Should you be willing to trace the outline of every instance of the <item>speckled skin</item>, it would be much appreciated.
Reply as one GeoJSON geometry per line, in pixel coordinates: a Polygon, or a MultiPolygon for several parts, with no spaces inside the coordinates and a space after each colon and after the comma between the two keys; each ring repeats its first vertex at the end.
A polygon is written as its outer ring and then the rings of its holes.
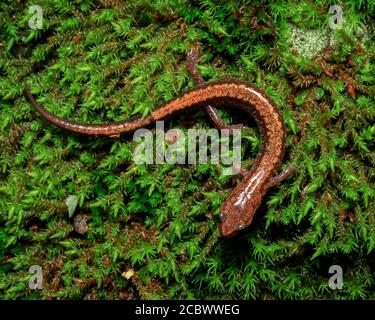
{"type": "Polygon", "coordinates": [[[221,234],[226,237],[233,236],[240,230],[251,224],[254,215],[268,189],[286,177],[291,172],[285,172],[278,176],[274,177],[283,158],[285,141],[285,131],[283,119],[270,97],[260,89],[244,82],[234,81],[217,81],[199,86],[185,93],[166,103],[157,109],[148,117],[131,121],[125,121],[99,125],[92,125],[69,121],[55,116],[46,110],[36,102],[29,89],[25,89],[26,95],[42,116],[53,124],[73,132],[89,135],[116,136],[146,126],[182,111],[187,112],[195,108],[207,108],[207,106],[235,108],[243,110],[251,117],[255,118],[260,131],[262,143],[260,151],[255,162],[250,171],[242,169],[241,173],[244,177],[242,182],[237,185],[221,207],[221,234]]]}

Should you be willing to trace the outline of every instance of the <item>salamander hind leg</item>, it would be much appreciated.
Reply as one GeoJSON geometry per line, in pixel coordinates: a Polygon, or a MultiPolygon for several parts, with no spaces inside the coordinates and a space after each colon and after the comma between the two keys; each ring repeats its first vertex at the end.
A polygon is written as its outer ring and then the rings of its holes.
{"type": "MultiPolygon", "coordinates": [[[[195,42],[192,46],[187,56],[187,70],[191,75],[196,85],[199,86],[203,84],[203,80],[197,68],[197,64],[198,64],[200,60],[199,47],[199,42],[195,42]]],[[[219,114],[217,108],[207,105],[205,109],[212,122],[213,122],[218,129],[228,129],[230,134],[233,135],[233,129],[244,129],[245,127],[243,124],[227,125],[224,121],[219,114]]]]}
{"type": "Polygon", "coordinates": [[[203,84],[203,80],[197,68],[197,64],[198,64],[200,60],[199,47],[199,42],[195,42],[191,47],[190,51],[187,55],[187,69],[193,78],[194,82],[198,86],[203,84]]]}
{"type": "Polygon", "coordinates": [[[222,118],[219,114],[217,109],[209,105],[205,107],[205,109],[210,118],[217,128],[221,130],[225,129],[229,130],[229,132],[232,136],[234,133],[233,129],[242,129],[246,128],[243,124],[239,124],[231,125],[225,124],[224,120],[222,118]]]}

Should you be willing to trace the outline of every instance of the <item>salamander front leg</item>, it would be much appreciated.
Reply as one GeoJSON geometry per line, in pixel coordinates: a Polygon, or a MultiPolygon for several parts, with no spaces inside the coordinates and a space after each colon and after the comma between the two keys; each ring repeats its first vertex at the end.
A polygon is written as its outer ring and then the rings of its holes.
{"type": "Polygon", "coordinates": [[[290,166],[287,168],[279,174],[271,178],[268,183],[266,187],[268,189],[276,185],[288,177],[288,176],[296,171],[296,168],[292,166],[290,166]]]}
{"type": "MultiPolygon", "coordinates": [[[[200,60],[199,47],[199,42],[195,42],[192,46],[190,51],[187,56],[187,69],[193,78],[196,85],[199,86],[203,84],[203,80],[197,68],[197,64],[198,64],[200,60]]],[[[230,125],[225,124],[225,123],[219,114],[216,108],[209,105],[204,107],[208,115],[218,129],[222,130],[223,129],[228,129],[230,134],[233,134],[233,129],[242,129],[246,127],[242,124],[230,125]]]]}

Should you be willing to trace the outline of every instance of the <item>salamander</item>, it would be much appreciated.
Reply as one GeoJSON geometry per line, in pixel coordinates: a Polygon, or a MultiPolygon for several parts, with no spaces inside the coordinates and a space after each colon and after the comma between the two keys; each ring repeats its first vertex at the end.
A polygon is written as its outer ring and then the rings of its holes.
{"type": "Polygon", "coordinates": [[[55,116],[39,104],[31,93],[29,86],[25,86],[25,93],[31,103],[45,119],[57,126],[75,133],[96,136],[116,136],[136,130],[175,115],[180,112],[190,112],[197,108],[204,108],[218,128],[231,128],[226,126],[218,114],[216,108],[224,107],[240,109],[255,119],[261,135],[261,147],[256,159],[250,170],[240,168],[240,173],[243,177],[243,181],[236,186],[221,206],[220,221],[220,230],[223,237],[232,237],[239,231],[249,226],[268,189],[280,182],[296,170],[292,166],[277,175],[278,169],[282,161],[285,149],[286,132],[283,119],[275,104],[267,93],[257,87],[245,82],[234,80],[220,80],[204,84],[196,69],[196,62],[199,58],[194,47],[188,58],[188,68],[198,86],[181,94],[160,106],[147,117],[126,121],[114,122],[106,124],[88,124],[71,121],[55,116]]]}

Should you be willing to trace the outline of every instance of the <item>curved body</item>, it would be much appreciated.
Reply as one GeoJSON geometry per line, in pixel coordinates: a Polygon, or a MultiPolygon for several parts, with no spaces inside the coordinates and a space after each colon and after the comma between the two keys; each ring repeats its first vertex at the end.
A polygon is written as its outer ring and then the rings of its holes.
{"type": "Polygon", "coordinates": [[[221,224],[220,228],[222,236],[229,237],[234,235],[240,230],[251,224],[254,215],[261,202],[264,195],[272,184],[272,180],[278,169],[283,157],[285,142],[285,132],[284,123],[281,115],[269,96],[258,88],[246,83],[237,81],[217,81],[202,85],[180,95],[159,107],[146,118],[99,125],[93,125],[70,121],[57,117],[46,110],[36,102],[29,89],[26,89],[26,93],[31,102],[42,116],[53,124],[70,131],[87,135],[95,135],[115,136],[123,133],[130,132],[177,113],[199,107],[203,108],[208,105],[216,107],[236,108],[244,111],[251,117],[255,118],[261,134],[262,145],[256,160],[250,171],[245,173],[242,182],[236,186],[221,207],[221,224]]]}

